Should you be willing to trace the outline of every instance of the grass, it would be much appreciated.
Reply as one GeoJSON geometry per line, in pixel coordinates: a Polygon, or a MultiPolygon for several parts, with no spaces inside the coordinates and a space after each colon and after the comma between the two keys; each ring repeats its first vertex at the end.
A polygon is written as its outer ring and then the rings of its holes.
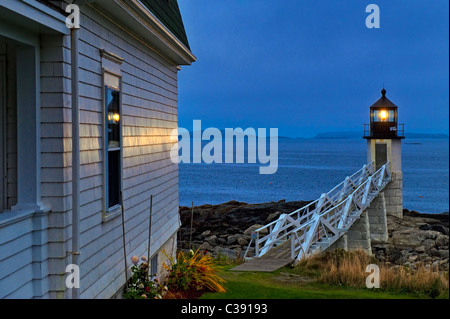
{"type": "Polygon", "coordinates": [[[295,271],[286,267],[272,273],[234,272],[230,270],[233,267],[227,267],[219,271],[218,275],[226,280],[225,287],[226,293],[206,293],[200,299],[415,299],[420,297],[406,293],[395,293],[376,290],[360,289],[348,287],[336,287],[323,284],[316,281],[308,282],[288,282],[278,279],[286,274],[296,275],[295,271]]]}
{"type": "Polygon", "coordinates": [[[222,259],[218,262],[223,266],[217,274],[226,281],[224,285],[226,293],[206,293],[200,299],[426,299],[435,298],[448,299],[448,278],[444,275],[419,269],[415,272],[408,271],[401,268],[397,270],[392,270],[381,268],[381,289],[366,289],[365,284],[365,278],[369,275],[365,273],[365,265],[374,262],[370,257],[359,252],[347,254],[338,251],[336,255],[321,255],[305,261],[294,268],[283,268],[271,273],[249,272],[232,272],[234,265],[222,259]]]}

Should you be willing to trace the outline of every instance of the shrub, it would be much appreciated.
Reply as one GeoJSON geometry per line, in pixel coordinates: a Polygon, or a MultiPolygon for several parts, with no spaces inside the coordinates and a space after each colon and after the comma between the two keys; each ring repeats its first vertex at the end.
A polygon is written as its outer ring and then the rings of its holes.
{"type": "MultiPolygon", "coordinates": [[[[301,261],[296,268],[300,273],[311,275],[317,278],[319,282],[326,284],[360,288],[364,288],[366,279],[368,275],[365,268],[370,264],[378,264],[378,261],[363,251],[355,251],[349,252],[340,249],[333,251],[315,255],[301,261]]],[[[449,292],[448,273],[442,273],[435,269],[428,269],[423,265],[418,265],[414,269],[407,267],[401,266],[389,267],[380,263],[380,285],[382,290],[387,290],[395,292],[412,293],[425,295],[432,298],[436,298],[449,292]]]]}
{"type": "Polygon", "coordinates": [[[139,264],[139,258],[135,255],[131,260],[133,264],[131,268],[132,272],[132,275],[128,282],[128,284],[123,296],[124,299],[161,299],[167,293],[168,289],[166,286],[161,285],[160,280],[156,274],[152,275],[154,276],[149,275],[149,267],[146,257],[141,257],[142,263],[139,264]]]}
{"type": "Polygon", "coordinates": [[[217,268],[212,257],[197,250],[195,253],[191,250],[188,254],[186,254],[179,250],[176,261],[173,257],[169,257],[165,251],[163,251],[169,262],[168,266],[165,262],[163,265],[168,272],[168,286],[171,291],[187,291],[194,290],[199,291],[222,292],[226,292],[223,286],[224,280],[216,275],[217,268]]]}
{"type": "Polygon", "coordinates": [[[418,293],[426,295],[432,298],[436,298],[444,294],[448,295],[449,289],[449,283],[446,275],[436,270],[428,269],[423,265],[418,265],[415,270],[408,267],[396,267],[390,268],[382,266],[380,275],[382,288],[389,290],[399,291],[413,293],[418,293]]]}

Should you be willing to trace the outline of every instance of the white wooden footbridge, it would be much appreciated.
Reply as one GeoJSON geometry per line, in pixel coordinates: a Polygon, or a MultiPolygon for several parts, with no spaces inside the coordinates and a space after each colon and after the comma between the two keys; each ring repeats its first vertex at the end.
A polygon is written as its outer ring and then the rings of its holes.
{"type": "Polygon", "coordinates": [[[293,261],[299,261],[303,258],[326,250],[349,231],[364,211],[368,209],[372,202],[383,190],[391,180],[390,162],[389,162],[376,171],[374,162],[367,165],[315,201],[289,214],[281,214],[279,219],[252,232],[252,238],[244,256],[247,262],[235,268],[236,271],[274,270],[293,261]]]}

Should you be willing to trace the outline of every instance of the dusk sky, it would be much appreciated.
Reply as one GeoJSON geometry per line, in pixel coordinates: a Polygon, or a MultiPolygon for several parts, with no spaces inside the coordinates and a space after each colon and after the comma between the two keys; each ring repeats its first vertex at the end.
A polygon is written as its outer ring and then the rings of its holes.
{"type": "Polygon", "coordinates": [[[381,97],[383,82],[387,90],[387,97],[399,106],[399,123],[405,123],[406,132],[449,133],[449,2],[445,0],[369,0],[324,0],[316,1],[294,0],[178,0],[192,51],[199,58],[191,67],[183,67],[179,74],[179,114],[180,126],[192,131],[192,120],[201,119],[204,127],[279,128],[279,135],[310,137],[320,132],[335,131],[362,131],[362,124],[369,122],[369,106],[381,97]],[[366,6],[372,3],[379,5],[381,12],[381,29],[366,28],[366,6]]]}

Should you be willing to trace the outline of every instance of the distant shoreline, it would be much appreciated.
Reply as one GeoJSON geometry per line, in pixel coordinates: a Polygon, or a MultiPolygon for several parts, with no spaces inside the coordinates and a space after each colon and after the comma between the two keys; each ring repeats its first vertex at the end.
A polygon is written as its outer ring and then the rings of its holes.
{"type": "MultiPolygon", "coordinates": [[[[338,131],[334,132],[322,132],[310,137],[300,136],[291,136],[279,135],[277,139],[294,140],[312,140],[316,139],[321,140],[325,139],[326,140],[355,139],[359,139],[363,137],[363,132],[359,131],[338,131]]],[[[406,138],[415,139],[450,139],[449,135],[444,133],[422,133],[406,132],[405,135],[406,138]]],[[[200,138],[203,131],[188,131],[189,135],[191,139],[195,139],[195,132],[200,138]]],[[[242,137],[246,136],[248,132],[235,132],[236,136],[242,137]]],[[[224,139],[226,135],[224,128],[223,130],[219,130],[224,139]]],[[[250,134],[247,136],[256,136],[258,135],[250,134]]],[[[267,138],[271,138],[268,135],[267,138]]]]}
{"type": "MultiPolygon", "coordinates": [[[[325,133],[320,133],[315,136],[314,139],[344,139],[361,138],[361,132],[323,132],[325,133]]],[[[448,134],[432,133],[416,133],[412,132],[410,133],[406,133],[405,136],[406,138],[415,139],[415,138],[420,139],[449,139],[449,135],[448,134]]]]}
{"type": "MultiPolygon", "coordinates": [[[[257,207],[274,205],[281,204],[286,204],[303,203],[305,206],[314,201],[306,201],[302,200],[298,201],[287,201],[283,199],[282,200],[276,201],[267,202],[253,203],[242,202],[234,200],[229,201],[218,204],[208,204],[208,203],[197,205],[192,208],[196,209],[208,209],[222,207],[229,205],[232,206],[238,206],[257,207]]],[[[448,211],[440,213],[427,213],[419,212],[415,210],[411,210],[407,208],[402,209],[404,213],[412,217],[423,217],[425,216],[429,217],[436,216],[450,216],[448,211]]],[[[179,205],[179,210],[190,210],[191,208],[190,206],[179,205]]]]}

